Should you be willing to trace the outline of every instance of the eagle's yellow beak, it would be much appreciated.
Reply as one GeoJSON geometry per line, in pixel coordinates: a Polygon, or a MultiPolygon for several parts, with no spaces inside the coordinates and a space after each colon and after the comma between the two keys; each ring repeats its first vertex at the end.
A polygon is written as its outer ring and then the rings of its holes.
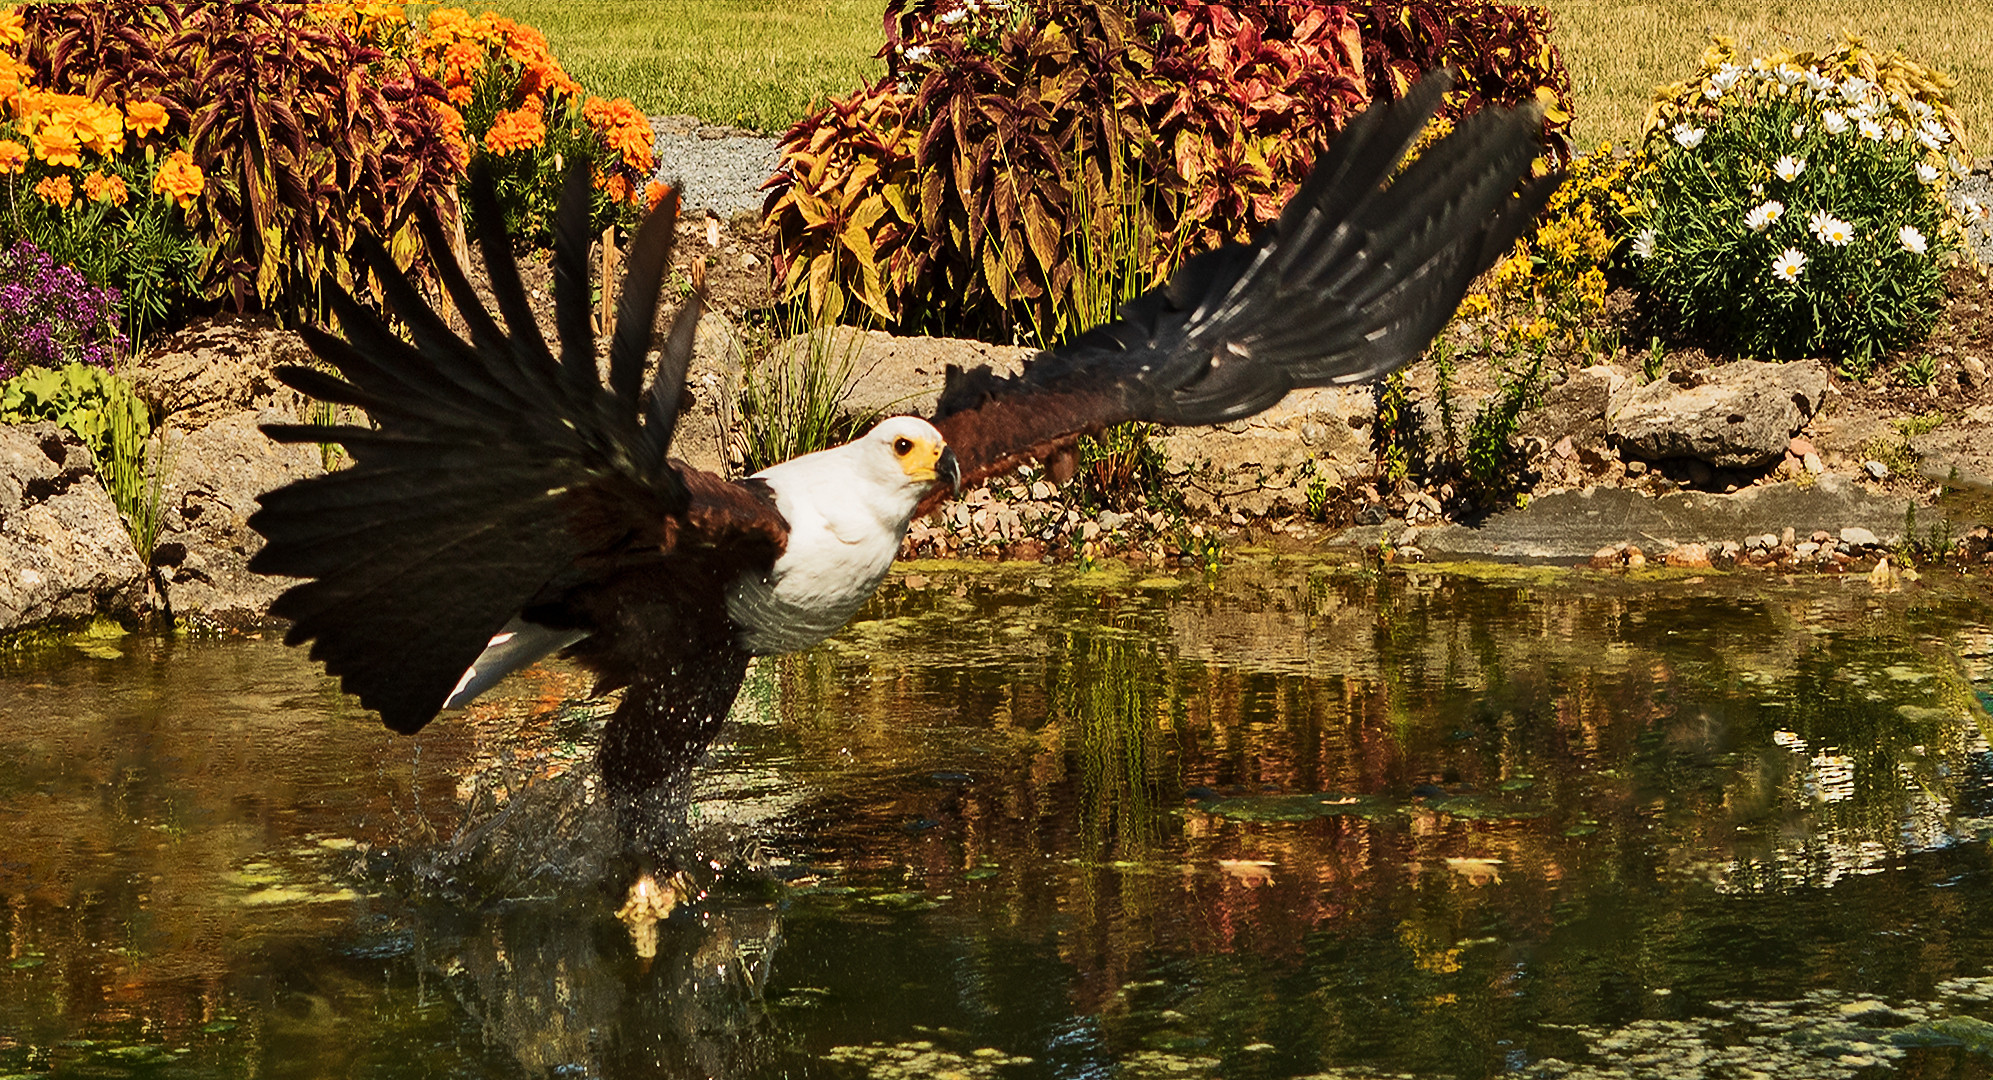
{"type": "Polygon", "coordinates": [[[899,455],[901,467],[909,478],[918,481],[932,481],[943,480],[949,483],[954,492],[959,493],[961,479],[959,464],[951,448],[940,442],[921,439],[908,439],[911,445],[906,452],[899,455]]]}

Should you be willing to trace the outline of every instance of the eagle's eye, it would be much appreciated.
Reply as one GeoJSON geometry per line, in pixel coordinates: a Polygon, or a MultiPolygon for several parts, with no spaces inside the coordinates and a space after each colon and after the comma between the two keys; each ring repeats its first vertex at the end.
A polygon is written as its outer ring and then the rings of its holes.
{"type": "Polygon", "coordinates": [[[896,455],[900,456],[904,456],[911,452],[914,444],[910,438],[902,436],[895,439],[893,445],[893,449],[896,455]]]}

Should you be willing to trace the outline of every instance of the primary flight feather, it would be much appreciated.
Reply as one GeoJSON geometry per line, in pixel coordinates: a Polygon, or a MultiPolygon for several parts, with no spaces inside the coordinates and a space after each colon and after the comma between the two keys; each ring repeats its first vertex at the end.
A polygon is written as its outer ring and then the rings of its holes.
{"type": "Polygon", "coordinates": [[[1293,388],[1368,380],[1417,358],[1455,310],[1470,282],[1527,231],[1560,177],[1530,178],[1542,127],[1537,108],[1482,110],[1399,170],[1451,80],[1437,73],[1420,81],[1401,102],[1369,108],[1336,140],[1274,226],[1249,245],[1230,244],[1189,260],[1168,283],[1125,305],[1117,319],[1037,357],[1015,378],[951,369],[934,418],[892,417],[853,441],[731,482],[667,457],[702,301],[694,295],[666,328],[657,375],[642,386],[677,219],[675,195],[653,212],[633,239],[605,383],[589,317],[587,171],[570,172],[554,234],[556,354],[535,322],[487,187],[473,185],[480,246],[503,325],[482,306],[426,209],[419,220],[445,289],[467,324],[468,341],[451,330],[372,241],[361,247],[408,339],[337,288],[330,291],[344,338],[313,328],[307,342],[339,375],[290,366],[278,375],[308,395],[364,409],[372,425],[269,425],[277,441],[342,443],[353,466],[268,493],[250,523],[269,540],[251,567],[301,579],[272,608],[293,623],[289,633],[393,729],[410,733],[531,661],[562,648],[599,675],[598,692],[627,688],[604,732],[598,760],[611,791],[633,796],[681,776],[715,735],[754,656],[803,649],[836,632],[884,578],[913,518],[965,483],[997,474],[1115,423],[1142,420],[1178,425],[1221,423],[1265,410],[1293,388]]]}

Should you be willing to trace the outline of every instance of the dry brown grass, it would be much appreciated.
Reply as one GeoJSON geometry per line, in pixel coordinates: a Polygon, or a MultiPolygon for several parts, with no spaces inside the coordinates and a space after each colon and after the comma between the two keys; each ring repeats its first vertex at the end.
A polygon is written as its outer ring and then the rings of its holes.
{"type": "Polygon", "coordinates": [[[1949,3],[1936,0],[1538,0],[1558,16],[1554,36],[1573,78],[1576,111],[1574,136],[1581,150],[1606,139],[1637,140],[1653,87],[1690,77],[1711,34],[1730,35],[1753,52],[1777,48],[1818,49],[1832,45],[1843,28],[1864,37],[1873,49],[1899,49],[1912,59],[1936,67],[1958,79],[1954,102],[1966,124],[1974,154],[1986,155],[1993,143],[1993,2],[1972,0],[1949,3]]]}

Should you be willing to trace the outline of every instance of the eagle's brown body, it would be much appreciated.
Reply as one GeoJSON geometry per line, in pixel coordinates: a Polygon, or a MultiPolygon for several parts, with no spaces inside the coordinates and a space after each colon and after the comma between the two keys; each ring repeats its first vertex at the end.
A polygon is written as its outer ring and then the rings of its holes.
{"type": "Polygon", "coordinates": [[[1557,179],[1529,179],[1541,127],[1534,110],[1481,112],[1399,172],[1401,160],[1436,106],[1447,80],[1430,76],[1399,103],[1366,112],[1331,148],[1275,227],[1250,245],[1230,245],[1190,260],[1168,284],[1126,305],[1120,318],[1036,359],[1016,378],[952,371],[933,421],[890,421],[855,442],[733,482],[667,459],[701,301],[695,296],[669,325],[657,375],[646,391],[641,381],[674,230],[675,201],[657,211],[633,240],[606,385],[598,374],[588,307],[585,170],[572,173],[556,235],[557,357],[534,321],[487,192],[477,214],[486,267],[505,325],[484,312],[431,217],[421,219],[443,282],[469,325],[469,341],[450,331],[375,244],[365,250],[411,340],[335,289],[342,338],[314,330],[309,341],[340,377],[298,367],[281,372],[299,390],[366,409],[375,427],[271,426],[278,440],[344,443],[354,467],[270,493],[251,523],[269,538],[254,567],[304,579],[274,606],[331,672],[398,731],[413,731],[512,668],[561,645],[626,695],[603,736],[600,764],[613,790],[637,794],[683,773],[726,716],[752,654],[801,647],[835,630],[883,574],[910,519],[947,495],[948,485],[995,475],[1116,422],[1207,424],[1252,415],[1296,387],[1366,380],[1416,358],[1451,315],[1472,279],[1526,231],[1557,179]]]}

